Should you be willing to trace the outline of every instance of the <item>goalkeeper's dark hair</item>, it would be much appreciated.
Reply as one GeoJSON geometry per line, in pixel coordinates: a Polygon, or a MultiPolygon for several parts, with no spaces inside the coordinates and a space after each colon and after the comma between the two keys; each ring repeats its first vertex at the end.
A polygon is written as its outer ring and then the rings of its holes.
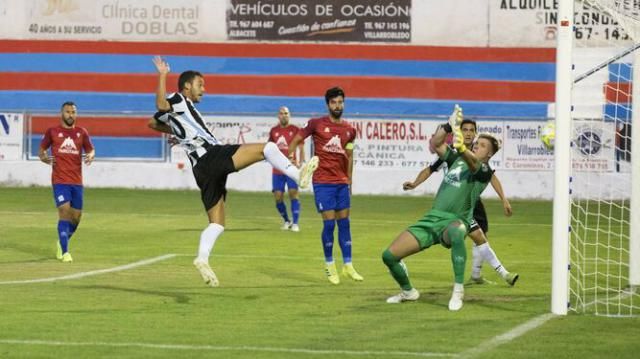
{"type": "Polygon", "coordinates": [[[191,70],[187,70],[189,71],[182,72],[179,77],[178,82],[178,90],[181,92],[184,88],[186,83],[190,83],[197,77],[203,77],[203,76],[200,72],[191,70]]]}
{"type": "Polygon", "coordinates": [[[493,154],[497,153],[500,149],[500,143],[498,139],[492,135],[487,133],[482,133],[478,135],[478,139],[482,138],[487,140],[491,143],[493,150],[493,154]]]}
{"type": "Polygon", "coordinates": [[[70,101],[68,101],[64,102],[61,106],[61,110],[63,110],[65,106],[72,106],[77,107],[77,106],[74,102],[70,101]]]}
{"type": "Polygon", "coordinates": [[[336,97],[340,96],[345,97],[345,94],[342,88],[338,87],[334,87],[329,89],[328,89],[325,94],[325,100],[327,104],[328,104],[330,100],[336,97]]]}
{"type": "Polygon", "coordinates": [[[466,124],[472,124],[474,127],[474,131],[476,132],[478,131],[477,127],[477,123],[473,120],[464,118],[460,125],[460,127],[461,127],[466,124]]]}

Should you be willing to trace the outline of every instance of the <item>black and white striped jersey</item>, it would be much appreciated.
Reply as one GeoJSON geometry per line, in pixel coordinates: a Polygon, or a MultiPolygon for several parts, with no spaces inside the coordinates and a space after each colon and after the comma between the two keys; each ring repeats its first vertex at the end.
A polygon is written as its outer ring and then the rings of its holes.
{"type": "Polygon", "coordinates": [[[173,133],[179,142],[179,144],[187,153],[192,160],[194,165],[198,158],[205,154],[206,150],[212,146],[221,144],[210,131],[205,124],[202,116],[195,107],[191,100],[178,93],[174,93],[167,96],[167,100],[171,106],[171,111],[167,112],[157,112],[153,117],[158,121],[171,127],[173,133]]]}

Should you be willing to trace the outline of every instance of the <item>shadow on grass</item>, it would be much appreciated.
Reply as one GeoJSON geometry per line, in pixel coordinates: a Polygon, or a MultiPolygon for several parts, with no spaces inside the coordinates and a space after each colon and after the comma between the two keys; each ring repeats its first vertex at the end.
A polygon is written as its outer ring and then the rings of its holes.
{"type": "Polygon", "coordinates": [[[90,289],[106,290],[147,295],[166,297],[171,298],[177,303],[184,304],[189,303],[190,297],[182,293],[163,291],[146,290],[120,287],[101,285],[95,285],[93,286],[81,286],[81,288],[90,289]]]}

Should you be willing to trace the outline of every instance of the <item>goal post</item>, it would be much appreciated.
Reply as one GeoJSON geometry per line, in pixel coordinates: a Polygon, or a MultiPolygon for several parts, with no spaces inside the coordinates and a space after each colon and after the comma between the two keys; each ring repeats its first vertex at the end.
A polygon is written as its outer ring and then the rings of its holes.
{"type": "Polygon", "coordinates": [[[562,315],[572,312],[618,317],[640,316],[640,185],[640,114],[634,111],[640,101],[640,82],[640,0],[559,0],[558,11],[556,76],[556,124],[552,256],[552,284],[551,313],[562,315]]]}
{"type": "MultiPolygon", "coordinates": [[[[632,121],[631,132],[631,189],[630,212],[630,235],[629,270],[629,283],[632,290],[637,291],[640,287],[640,155],[640,122],[640,111],[633,111],[631,117],[632,121]]],[[[633,73],[632,83],[636,84],[640,84],[640,51],[636,51],[633,58],[634,62],[633,73]]],[[[632,92],[633,106],[640,101],[640,86],[632,86],[632,92]]]]}
{"type": "Polygon", "coordinates": [[[554,189],[552,253],[552,295],[551,310],[553,314],[566,315],[568,310],[569,280],[569,225],[570,212],[569,189],[570,147],[571,99],[571,92],[573,80],[572,61],[573,27],[573,0],[562,0],[559,2],[558,15],[557,46],[556,61],[555,128],[556,130],[554,156],[555,167],[554,174],[554,189]]]}

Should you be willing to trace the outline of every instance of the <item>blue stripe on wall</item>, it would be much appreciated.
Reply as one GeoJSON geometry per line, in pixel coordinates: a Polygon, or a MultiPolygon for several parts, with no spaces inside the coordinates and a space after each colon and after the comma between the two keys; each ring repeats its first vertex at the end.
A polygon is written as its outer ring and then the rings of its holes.
{"type": "Polygon", "coordinates": [[[632,108],[630,104],[606,104],[605,107],[605,121],[613,121],[613,120],[625,122],[631,122],[632,118],[631,119],[632,113],[632,108]]]}
{"type": "Polygon", "coordinates": [[[608,66],[609,76],[609,82],[617,82],[626,83],[631,82],[632,76],[632,71],[631,64],[627,63],[613,63],[608,66]]]}
{"type": "MultiPolygon", "coordinates": [[[[138,158],[161,159],[163,147],[165,146],[163,138],[123,137],[112,137],[92,136],[91,140],[96,150],[96,158],[103,158],[115,157],[122,158],[138,158]]],[[[31,135],[29,139],[31,143],[31,156],[37,156],[42,135],[38,134],[36,135],[31,135]]]]}
{"type": "MultiPolygon", "coordinates": [[[[449,115],[454,104],[458,103],[463,107],[465,114],[473,116],[538,117],[547,117],[547,103],[537,102],[500,102],[388,99],[348,98],[346,102],[345,115],[348,119],[349,114],[366,115],[449,115]]],[[[79,113],[86,112],[122,112],[147,113],[151,116],[155,111],[155,94],[101,93],[46,91],[0,91],[0,102],[5,110],[53,111],[58,109],[61,103],[71,100],[77,104],[79,113]]],[[[326,113],[326,107],[323,97],[286,97],[223,95],[209,95],[197,107],[202,113],[260,113],[273,114],[281,105],[286,105],[295,113],[326,113]]]]}
{"type": "MultiPolygon", "coordinates": [[[[442,78],[488,80],[536,81],[555,81],[555,63],[516,63],[411,61],[405,60],[358,60],[304,59],[236,58],[181,56],[170,56],[166,58],[175,74],[192,69],[208,74],[229,74],[274,75],[278,74],[297,75],[371,76],[409,77],[416,78],[442,78]]],[[[5,53],[0,55],[0,72],[41,72],[90,73],[156,73],[150,56],[142,55],[67,54],[17,54],[5,53]]]]}

